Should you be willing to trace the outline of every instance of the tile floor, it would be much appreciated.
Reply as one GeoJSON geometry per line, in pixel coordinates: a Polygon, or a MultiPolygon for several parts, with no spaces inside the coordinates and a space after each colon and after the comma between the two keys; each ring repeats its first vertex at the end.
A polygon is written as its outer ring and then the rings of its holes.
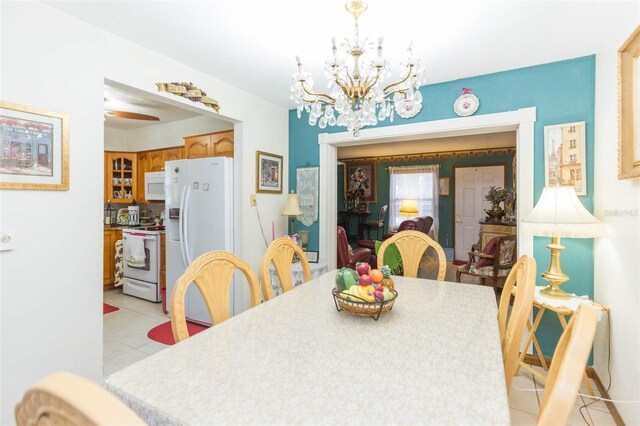
{"type": "MultiPolygon", "coordinates": [[[[162,313],[161,305],[122,294],[122,289],[104,292],[104,301],[120,308],[120,310],[104,315],[104,348],[103,357],[104,363],[103,372],[105,378],[119,370],[167,347],[148,338],[146,333],[153,327],[168,321],[168,316],[162,313]]],[[[531,374],[522,370],[518,376],[513,378],[510,399],[511,420],[513,425],[535,425],[543,392],[532,391],[543,388],[538,380],[533,379],[531,374]]],[[[570,426],[583,425],[616,425],[604,402],[599,401],[582,410],[586,419],[580,414],[580,407],[584,404],[595,401],[591,398],[579,396],[568,422],[570,426]]],[[[445,280],[455,281],[455,270],[450,263],[445,280]]],[[[424,275],[431,275],[431,265],[425,265],[424,275]]],[[[584,385],[580,393],[587,394],[584,385]]],[[[424,273],[418,273],[422,277],[424,273]]]]}
{"type": "Polygon", "coordinates": [[[121,287],[114,290],[104,292],[104,302],[119,307],[119,310],[103,315],[103,374],[105,378],[119,370],[167,347],[148,338],[147,334],[150,329],[169,320],[168,315],[163,314],[161,303],[154,303],[123,294],[121,287]]]}

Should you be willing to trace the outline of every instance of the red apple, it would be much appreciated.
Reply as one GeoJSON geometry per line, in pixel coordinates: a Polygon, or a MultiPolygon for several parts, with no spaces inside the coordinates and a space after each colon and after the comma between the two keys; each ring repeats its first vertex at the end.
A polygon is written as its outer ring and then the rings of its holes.
{"type": "Polygon", "coordinates": [[[366,262],[358,262],[356,265],[356,272],[361,276],[366,275],[368,274],[370,269],[370,265],[366,262]]]}
{"type": "Polygon", "coordinates": [[[384,301],[384,296],[382,292],[378,291],[377,290],[374,294],[375,299],[380,302],[384,301]]]}
{"type": "Polygon", "coordinates": [[[372,284],[372,282],[371,278],[367,275],[361,275],[359,279],[359,284],[364,287],[368,286],[372,284]]]}
{"type": "Polygon", "coordinates": [[[379,285],[376,287],[376,291],[378,291],[382,293],[384,290],[384,286],[380,285],[379,285]]]}

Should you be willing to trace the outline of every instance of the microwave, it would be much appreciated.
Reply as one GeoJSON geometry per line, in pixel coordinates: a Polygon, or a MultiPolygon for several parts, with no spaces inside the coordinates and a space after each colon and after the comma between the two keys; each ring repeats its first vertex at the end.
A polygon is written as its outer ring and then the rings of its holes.
{"type": "Polygon", "coordinates": [[[146,172],[144,175],[144,184],[145,200],[165,200],[164,185],[164,180],[165,172],[146,172]]]}

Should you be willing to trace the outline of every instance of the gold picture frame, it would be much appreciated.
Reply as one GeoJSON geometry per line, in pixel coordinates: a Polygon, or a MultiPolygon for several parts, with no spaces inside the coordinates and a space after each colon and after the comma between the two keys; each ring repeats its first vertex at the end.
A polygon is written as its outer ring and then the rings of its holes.
{"type": "Polygon", "coordinates": [[[357,194],[360,202],[364,202],[377,203],[376,172],[376,162],[373,160],[345,160],[344,183],[344,192],[345,198],[349,198],[349,194],[357,194]]]}
{"type": "Polygon", "coordinates": [[[438,185],[439,191],[439,196],[450,196],[450,177],[440,177],[439,180],[439,187],[438,185]]]}
{"type": "Polygon", "coordinates": [[[67,114],[54,112],[8,102],[0,101],[0,189],[35,190],[58,190],[65,191],[69,189],[69,118],[67,114]]]}
{"type": "Polygon", "coordinates": [[[638,67],[640,59],[640,25],[624,43],[618,51],[618,176],[619,180],[640,178],[640,134],[638,113],[640,109],[639,101],[640,93],[640,86],[637,81],[638,75],[638,67]]]}
{"type": "Polygon", "coordinates": [[[260,193],[283,194],[282,184],[283,158],[282,156],[261,151],[256,151],[256,192],[260,193]]]}

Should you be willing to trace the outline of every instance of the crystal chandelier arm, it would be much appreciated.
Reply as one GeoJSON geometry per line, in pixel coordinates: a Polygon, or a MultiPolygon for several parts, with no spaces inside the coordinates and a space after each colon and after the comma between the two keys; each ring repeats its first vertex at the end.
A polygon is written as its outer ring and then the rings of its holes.
{"type": "MultiPolygon", "coordinates": [[[[329,99],[329,101],[322,99],[318,99],[317,101],[323,102],[327,104],[332,105],[335,103],[335,98],[334,98],[329,95],[322,93],[318,93],[310,91],[303,85],[301,86],[306,94],[316,97],[324,97],[328,99],[329,99]]],[[[309,100],[303,99],[303,101],[311,103],[316,102],[313,100],[309,100]]]]}
{"type": "MultiPolygon", "coordinates": [[[[383,90],[384,94],[385,92],[385,97],[389,96],[386,94],[387,90],[393,87],[401,84],[405,82],[411,77],[412,73],[413,65],[409,65],[409,69],[407,75],[402,79],[396,82],[390,84],[386,86],[383,90]]],[[[398,90],[395,91],[391,93],[394,93],[398,91],[398,90]]]]}

